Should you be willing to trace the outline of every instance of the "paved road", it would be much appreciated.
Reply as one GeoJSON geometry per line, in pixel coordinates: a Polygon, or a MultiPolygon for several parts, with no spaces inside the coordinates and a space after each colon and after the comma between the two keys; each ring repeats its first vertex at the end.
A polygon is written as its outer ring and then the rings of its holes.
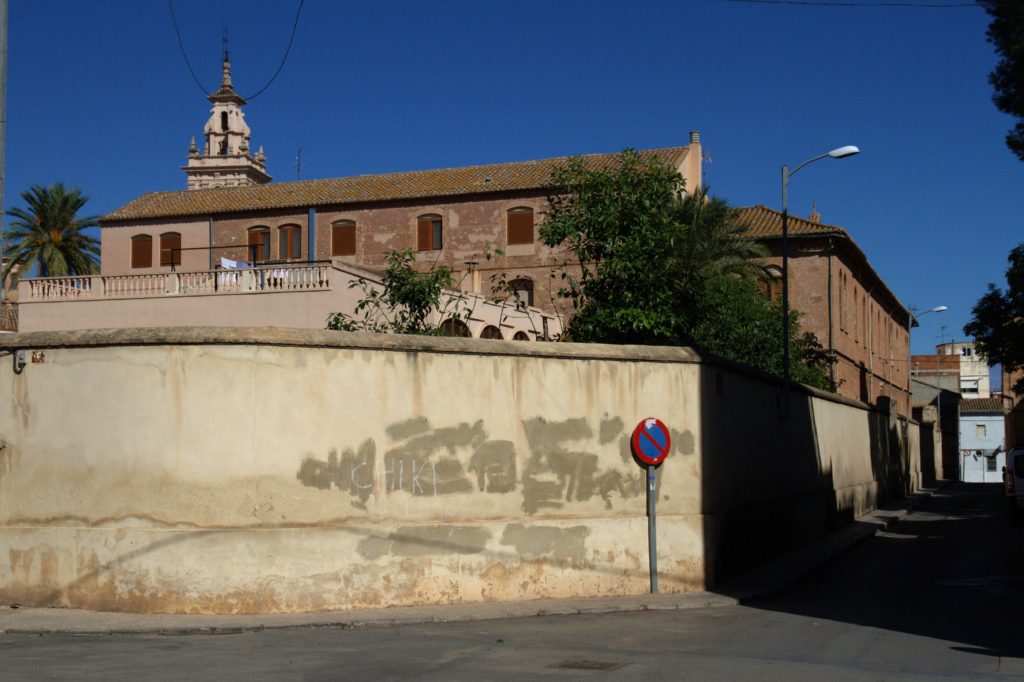
{"type": "Polygon", "coordinates": [[[742,606],[656,612],[566,616],[347,630],[331,628],[280,630],[223,635],[153,636],[111,636],[7,635],[0,637],[0,679],[345,679],[506,680],[542,677],[554,679],[919,680],[942,678],[1007,680],[1024,678],[1024,533],[1005,522],[998,486],[953,485],[938,493],[890,530],[866,541],[782,592],[742,606]]]}

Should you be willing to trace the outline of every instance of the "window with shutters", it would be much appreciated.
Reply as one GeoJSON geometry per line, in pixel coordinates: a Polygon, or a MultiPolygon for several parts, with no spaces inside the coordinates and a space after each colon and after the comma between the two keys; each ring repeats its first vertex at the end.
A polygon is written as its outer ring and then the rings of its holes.
{"type": "Polygon", "coordinates": [[[525,277],[521,277],[512,280],[509,284],[509,288],[515,298],[517,303],[532,307],[534,300],[534,288],[533,281],[525,277]]]}
{"type": "Polygon", "coordinates": [[[279,228],[279,258],[284,259],[296,259],[301,258],[301,228],[297,225],[286,225],[279,228]]]}
{"type": "Polygon", "coordinates": [[[332,223],[332,237],[331,256],[351,256],[356,255],[356,225],[354,221],[348,220],[343,220],[332,223]]]}
{"type": "Polygon", "coordinates": [[[270,260],[271,256],[270,249],[270,228],[261,226],[248,229],[248,251],[246,258],[251,262],[258,262],[270,260]]]}
{"type": "Polygon", "coordinates": [[[441,215],[431,214],[421,216],[417,218],[417,251],[423,251],[440,250],[443,244],[442,223],[441,215]]]}
{"type": "Polygon", "coordinates": [[[131,238],[131,268],[147,268],[152,267],[152,244],[153,240],[150,235],[136,235],[131,238]]]}
{"type": "Polygon", "coordinates": [[[533,209],[526,207],[519,207],[508,210],[507,214],[507,245],[526,244],[532,244],[534,241],[534,213],[533,209]]]}
{"type": "Polygon", "coordinates": [[[181,263],[181,234],[176,232],[168,232],[160,235],[160,266],[179,266],[181,263]]]}

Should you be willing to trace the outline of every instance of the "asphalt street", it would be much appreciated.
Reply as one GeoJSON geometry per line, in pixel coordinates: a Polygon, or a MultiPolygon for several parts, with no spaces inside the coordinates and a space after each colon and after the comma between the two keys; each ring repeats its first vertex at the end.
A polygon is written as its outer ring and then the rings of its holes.
{"type": "Polygon", "coordinates": [[[832,680],[1021,679],[1024,674],[1024,534],[1007,523],[999,486],[954,484],[935,493],[895,526],[870,538],[781,591],[741,605],[666,611],[539,617],[351,629],[312,627],[212,635],[0,635],[0,679],[319,679],[509,680],[541,677],[555,679],[832,680]]]}

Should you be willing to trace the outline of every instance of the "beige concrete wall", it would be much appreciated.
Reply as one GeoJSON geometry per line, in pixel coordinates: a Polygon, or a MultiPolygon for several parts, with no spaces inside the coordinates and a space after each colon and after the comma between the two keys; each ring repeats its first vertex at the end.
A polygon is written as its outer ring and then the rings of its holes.
{"type": "Polygon", "coordinates": [[[7,355],[0,368],[0,511],[0,598],[21,603],[117,610],[231,612],[319,610],[363,606],[640,593],[648,589],[644,475],[629,456],[628,434],[640,419],[657,415],[673,429],[673,451],[657,477],[660,587],[668,593],[702,589],[779,549],[836,525],[838,516],[870,510],[878,497],[879,458],[890,454],[871,425],[880,415],[856,404],[797,389],[792,416],[781,419],[776,408],[777,384],[737,368],[705,361],[688,349],[537,344],[296,330],[182,328],[11,335],[0,339],[0,352],[25,349],[31,362],[16,374],[7,355]]]}

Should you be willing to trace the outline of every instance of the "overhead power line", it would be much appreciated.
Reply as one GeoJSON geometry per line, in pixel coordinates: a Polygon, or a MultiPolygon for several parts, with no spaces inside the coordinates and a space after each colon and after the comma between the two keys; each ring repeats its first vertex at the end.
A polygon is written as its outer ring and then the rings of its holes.
{"type": "MultiPolygon", "coordinates": [[[[267,83],[254,94],[245,98],[250,101],[267,90],[281,72],[288,58],[293,44],[302,10],[304,4],[304,0],[299,1],[290,37],[282,59],[276,70],[267,83]]],[[[180,51],[190,74],[202,92],[209,97],[210,93],[204,86],[196,75],[185,50],[180,29],[176,17],[172,0],[167,0],[180,51]]]]}
{"type": "Polygon", "coordinates": [[[911,2],[886,1],[864,2],[815,0],[725,0],[728,2],[750,4],[788,5],[803,6],[850,8],[898,8],[921,9],[935,9],[976,8],[980,6],[975,2],[940,3],[932,2],[919,3],[911,2]]]}

